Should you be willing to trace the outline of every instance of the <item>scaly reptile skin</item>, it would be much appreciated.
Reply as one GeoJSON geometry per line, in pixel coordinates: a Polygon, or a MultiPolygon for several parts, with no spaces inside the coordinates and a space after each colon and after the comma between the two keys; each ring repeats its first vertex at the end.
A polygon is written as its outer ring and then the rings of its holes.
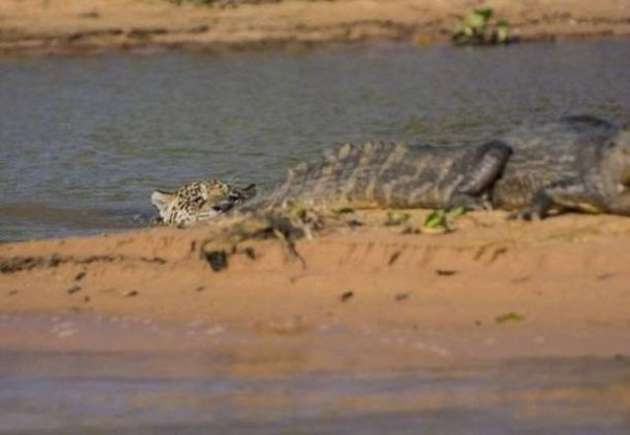
{"type": "Polygon", "coordinates": [[[345,144],[326,154],[322,161],[301,164],[290,170],[285,181],[268,196],[257,203],[256,208],[278,208],[290,201],[353,207],[410,208],[445,208],[462,206],[471,209],[487,207],[518,211],[523,218],[544,217],[552,210],[572,210],[630,215],[630,129],[620,129],[605,121],[589,116],[566,117],[558,121],[517,128],[497,140],[480,145],[444,147],[417,145],[370,143],[359,145],[345,144]]]}
{"type": "Polygon", "coordinates": [[[333,204],[340,207],[434,208],[464,206],[471,208],[482,208],[489,198],[490,189],[510,156],[511,150],[502,143],[492,142],[478,146],[438,147],[428,145],[412,146],[401,144],[371,143],[360,145],[346,144],[327,154],[322,161],[312,164],[302,164],[290,170],[286,179],[264,202],[267,207],[275,208],[289,201],[301,201],[311,204],[333,204]]]}

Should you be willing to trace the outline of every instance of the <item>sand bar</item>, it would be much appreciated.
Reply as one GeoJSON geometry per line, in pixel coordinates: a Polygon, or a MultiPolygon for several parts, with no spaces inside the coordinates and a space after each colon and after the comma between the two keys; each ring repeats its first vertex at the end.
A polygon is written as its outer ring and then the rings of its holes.
{"type": "Polygon", "coordinates": [[[147,341],[142,334],[117,341],[81,340],[81,334],[60,338],[52,328],[49,333],[15,334],[8,329],[0,337],[0,346],[19,349],[74,348],[123,350],[127,348],[172,349],[211,347],[217,336],[233,334],[257,338],[228,344],[240,352],[266,353],[306,351],[309,356],[299,362],[311,368],[340,368],[352,360],[353,367],[394,368],[462,361],[524,357],[575,356],[612,357],[630,352],[630,290],[628,282],[630,255],[630,220],[621,217],[565,215],[534,223],[506,221],[504,213],[470,213],[457,220],[452,232],[445,234],[414,234],[427,211],[412,211],[411,224],[384,227],[385,211],[360,212],[364,226],[337,229],[295,244],[297,256],[279,240],[244,241],[228,249],[227,267],[215,272],[203,252],[226,246],[218,243],[211,223],[184,230],[159,228],[88,237],[4,244],[0,246],[0,297],[4,315],[82,315],[124,319],[139,325],[143,322],[193,326],[195,338],[147,341]],[[356,351],[339,353],[349,346],[356,351]]]}
{"type": "MultiPolygon", "coordinates": [[[[63,53],[70,54],[95,53],[116,49],[139,51],[153,51],[166,48],[211,51],[273,47],[302,47],[334,42],[349,42],[369,40],[403,40],[423,45],[438,41],[446,41],[457,20],[482,2],[470,0],[438,0],[429,2],[420,0],[352,0],[314,1],[292,0],[227,8],[187,5],[178,6],[171,2],[159,0],[5,0],[0,3],[0,54],[40,54],[63,53]]],[[[515,34],[524,40],[551,39],[570,37],[619,36],[630,34],[630,2],[615,0],[592,2],[585,0],[527,1],[491,0],[482,3],[493,8],[496,15],[508,19],[515,34]]]]}

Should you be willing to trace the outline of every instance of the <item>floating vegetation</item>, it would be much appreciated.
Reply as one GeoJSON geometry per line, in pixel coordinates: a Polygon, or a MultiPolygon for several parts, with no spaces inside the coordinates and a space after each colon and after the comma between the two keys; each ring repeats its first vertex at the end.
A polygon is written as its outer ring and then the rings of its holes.
{"type": "Polygon", "coordinates": [[[451,36],[452,42],[457,45],[488,45],[507,44],[516,41],[511,32],[511,28],[509,22],[503,18],[494,19],[494,12],[492,8],[486,7],[475,9],[463,17],[456,25],[451,36]]]}

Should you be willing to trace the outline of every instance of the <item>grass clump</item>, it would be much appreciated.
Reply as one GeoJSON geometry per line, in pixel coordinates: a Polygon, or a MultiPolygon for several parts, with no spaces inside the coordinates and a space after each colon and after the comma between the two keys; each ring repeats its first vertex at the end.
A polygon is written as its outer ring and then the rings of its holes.
{"type": "Polygon", "coordinates": [[[505,19],[501,18],[495,19],[493,9],[488,7],[475,9],[463,17],[456,25],[451,35],[452,42],[457,45],[493,45],[510,43],[516,41],[511,32],[511,28],[509,22],[505,19]]]}

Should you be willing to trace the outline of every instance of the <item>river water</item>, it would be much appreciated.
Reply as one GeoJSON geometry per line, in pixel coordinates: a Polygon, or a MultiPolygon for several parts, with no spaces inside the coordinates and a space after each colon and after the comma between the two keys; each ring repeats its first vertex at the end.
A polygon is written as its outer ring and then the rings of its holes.
{"type": "MultiPolygon", "coordinates": [[[[194,322],[187,325],[168,325],[140,319],[72,314],[54,315],[0,315],[0,341],[19,328],[25,345],[31,344],[32,350],[1,349],[0,356],[0,435],[116,434],[121,435],[223,434],[246,435],[366,435],[401,434],[454,435],[625,435],[630,433],[630,358],[624,355],[522,358],[507,360],[472,360],[468,358],[448,358],[425,366],[421,355],[406,369],[365,368],[351,363],[338,368],[318,368],[311,349],[293,346],[301,338],[285,336],[265,341],[258,335],[194,322]],[[274,360],[264,345],[285,344],[274,360]],[[149,350],[139,343],[177,347],[169,350],[149,350]],[[238,351],[248,346],[260,348],[252,353],[238,351]]],[[[340,355],[360,351],[368,355],[383,352],[377,331],[369,348],[356,347],[356,337],[335,341],[335,334],[346,334],[343,330],[323,333],[330,339],[321,344],[340,355]]]]}
{"type": "Polygon", "coordinates": [[[568,114],[591,113],[619,122],[630,120],[630,40],[610,40],[527,44],[485,49],[457,49],[446,46],[418,47],[402,44],[333,47],[304,52],[273,52],[214,55],[175,52],[150,55],[109,54],[96,57],[72,57],[0,59],[0,240],[15,240],[92,233],[141,225],[152,212],[149,197],[152,188],[169,188],[189,180],[211,176],[268,187],[283,178],[286,168],[298,161],[319,155],[322,149],[344,141],[391,140],[436,143],[473,143],[490,137],[525,121],[540,121],[568,114]]]}
{"type": "MultiPolygon", "coordinates": [[[[630,428],[627,406],[606,391],[627,386],[629,363],[583,359],[503,363],[496,366],[467,367],[456,370],[437,369],[391,374],[296,374],[278,378],[232,378],[206,374],[180,378],[171,376],[153,377],[134,372],[124,376],[112,376],[107,374],[39,377],[0,379],[0,417],[0,433],[18,435],[116,434],[125,435],[220,434],[257,435],[381,435],[386,434],[477,435],[547,434],[560,435],[627,435],[630,428]]],[[[56,354],[38,360],[40,364],[84,364],[92,368],[108,363],[117,369],[129,365],[143,367],[150,358],[165,364],[178,361],[173,355],[106,355],[56,354]]],[[[12,356],[16,363],[39,355],[27,354],[12,356]]],[[[192,355],[203,366],[204,355],[192,355]]]]}

